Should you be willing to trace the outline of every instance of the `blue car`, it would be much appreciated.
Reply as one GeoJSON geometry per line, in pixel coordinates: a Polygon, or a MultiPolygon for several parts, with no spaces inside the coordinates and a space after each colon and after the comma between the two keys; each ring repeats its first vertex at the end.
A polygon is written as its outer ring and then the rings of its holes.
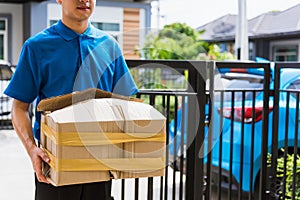
{"type": "MultiPolygon", "coordinates": [[[[212,182],[218,185],[219,169],[221,165],[222,173],[222,188],[229,188],[228,181],[230,177],[230,170],[232,177],[231,188],[236,191],[242,180],[242,192],[250,192],[250,183],[253,189],[258,182],[261,165],[262,123],[263,97],[263,92],[259,91],[253,92],[253,90],[263,89],[263,73],[259,69],[255,70],[247,70],[246,73],[237,72],[233,72],[228,69],[221,72],[220,75],[221,85],[215,84],[214,106],[212,110],[213,113],[211,123],[213,123],[212,130],[212,148],[207,150],[208,134],[208,126],[205,131],[206,132],[204,144],[204,162],[208,162],[205,156],[211,151],[212,159],[212,182]],[[244,99],[244,115],[242,115],[242,90],[249,89],[249,92],[245,92],[244,99]],[[233,141],[232,148],[232,164],[230,160],[231,141],[233,141]],[[252,181],[250,174],[252,161],[253,163],[253,171],[252,181]],[[222,150],[220,151],[220,136],[222,133],[222,150]],[[229,90],[232,92],[224,92],[221,98],[221,90],[224,91],[229,90]],[[251,159],[251,150],[254,149],[253,154],[253,159],[251,159]],[[242,164],[243,178],[240,177],[242,164]],[[243,161],[240,160],[243,149],[243,161]],[[254,131],[254,141],[252,138],[252,131],[254,131]],[[232,93],[235,89],[233,100],[232,93]],[[255,100],[255,107],[252,106],[255,100]],[[242,128],[244,132],[242,137],[242,128]],[[231,110],[233,105],[234,111],[231,110]],[[244,126],[241,125],[243,120],[244,126]],[[252,117],[253,112],[255,117],[252,117]],[[221,156],[221,163],[219,162],[221,156]]],[[[177,112],[178,119],[176,129],[174,120],[169,124],[170,140],[170,146],[169,148],[171,165],[178,170],[179,161],[181,154],[180,149],[182,133],[181,134],[182,112],[180,108],[177,112]],[[174,135],[176,135],[176,149],[174,146],[174,135]]],[[[287,96],[286,92],[281,92],[279,99],[279,119],[278,130],[283,130],[278,132],[278,151],[284,146],[286,125],[286,106],[287,96]]],[[[283,69],[281,75],[280,89],[296,89],[300,90],[300,69],[283,69]]],[[[295,125],[296,102],[296,93],[291,92],[289,96],[289,114],[288,127],[290,127],[287,142],[289,148],[294,146],[295,125]]],[[[269,106],[269,127],[268,148],[271,153],[272,143],[273,97],[270,97],[269,106]]],[[[271,80],[270,88],[273,88],[274,80],[271,80]]],[[[186,138],[184,138],[184,151],[186,148],[186,138]]],[[[300,140],[298,137],[298,143],[300,148],[300,140]]]]}

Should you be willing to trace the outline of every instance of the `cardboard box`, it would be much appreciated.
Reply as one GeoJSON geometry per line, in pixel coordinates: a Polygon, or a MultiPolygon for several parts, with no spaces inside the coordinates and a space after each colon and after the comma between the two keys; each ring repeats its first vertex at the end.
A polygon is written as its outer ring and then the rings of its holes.
{"type": "Polygon", "coordinates": [[[110,179],[149,177],[164,175],[165,162],[166,134],[166,120],[164,116],[151,106],[140,102],[129,101],[113,98],[105,98],[101,99],[91,99],[42,115],[41,128],[41,144],[50,157],[51,161],[48,166],[44,167],[43,172],[47,175],[50,182],[55,186],[102,181],[106,181],[110,179]]]}

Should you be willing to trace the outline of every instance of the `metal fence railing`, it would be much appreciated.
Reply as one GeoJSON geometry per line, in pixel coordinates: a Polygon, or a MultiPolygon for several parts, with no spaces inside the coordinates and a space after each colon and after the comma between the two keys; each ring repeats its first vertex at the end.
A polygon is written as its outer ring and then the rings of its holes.
{"type": "Polygon", "coordinates": [[[274,93],[273,116],[272,127],[274,131],[272,131],[272,148],[270,152],[271,157],[269,166],[270,170],[269,175],[271,184],[270,187],[270,194],[273,198],[284,199],[300,199],[299,165],[300,161],[299,154],[300,141],[299,132],[300,114],[299,116],[300,82],[300,63],[276,63],[274,71],[275,75],[274,80],[274,93]]]}
{"type": "MultiPolygon", "coordinates": [[[[213,66],[213,62],[187,61],[147,61],[143,60],[139,61],[128,61],[128,64],[137,83],[142,86],[138,95],[140,98],[161,110],[167,118],[167,131],[168,135],[167,139],[166,162],[166,168],[165,175],[161,180],[161,188],[159,198],[152,198],[152,195],[148,195],[148,199],[200,199],[206,192],[204,183],[206,182],[203,170],[198,170],[204,168],[204,158],[198,157],[198,151],[203,143],[204,137],[205,108],[207,96],[205,86],[208,72],[207,69],[213,66]],[[157,85],[160,89],[148,87],[153,85],[157,85]],[[180,81],[180,87],[176,84],[180,81]],[[152,78],[154,74],[156,79],[152,78]],[[163,79],[157,78],[162,76],[163,79]]],[[[151,193],[151,188],[152,178],[149,178],[148,187],[148,194],[151,193]]]]}
{"type": "Polygon", "coordinates": [[[220,76],[219,81],[216,77],[216,72],[212,78],[211,83],[215,85],[210,90],[211,104],[211,118],[207,142],[209,152],[207,162],[212,172],[208,175],[212,182],[217,188],[216,195],[219,199],[254,199],[266,199],[266,176],[266,165],[259,163],[264,163],[267,159],[268,143],[268,134],[263,134],[268,132],[270,81],[270,64],[266,63],[228,63],[216,62],[216,68],[217,72],[220,76]],[[260,185],[261,192],[257,190],[256,185],[260,185]]]}

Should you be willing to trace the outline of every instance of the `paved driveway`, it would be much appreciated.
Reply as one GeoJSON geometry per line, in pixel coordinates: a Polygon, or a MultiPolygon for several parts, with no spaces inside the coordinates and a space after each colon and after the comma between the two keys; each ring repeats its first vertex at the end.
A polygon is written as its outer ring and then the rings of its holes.
{"type": "Polygon", "coordinates": [[[34,193],[34,189],[33,184],[34,184],[33,173],[30,160],[27,155],[25,150],[14,131],[10,130],[1,130],[0,133],[0,192],[0,200],[33,200],[34,193]]]}

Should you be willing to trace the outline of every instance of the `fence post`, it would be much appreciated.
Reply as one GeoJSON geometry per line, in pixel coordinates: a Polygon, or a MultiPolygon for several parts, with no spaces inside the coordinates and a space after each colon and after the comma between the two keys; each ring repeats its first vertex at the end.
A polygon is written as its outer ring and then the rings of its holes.
{"type": "Polygon", "coordinates": [[[192,64],[195,69],[194,72],[189,72],[189,83],[193,82],[193,80],[196,80],[190,89],[197,94],[195,98],[189,98],[188,105],[189,105],[187,135],[187,154],[186,193],[186,199],[199,200],[203,198],[204,190],[204,170],[203,157],[199,158],[199,152],[201,147],[204,143],[205,108],[206,100],[206,91],[205,85],[206,73],[206,69],[208,62],[191,62],[188,64],[192,64]],[[198,107],[196,110],[194,106],[198,107]]]}
{"type": "Polygon", "coordinates": [[[264,134],[269,132],[268,131],[269,115],[268,109],[269,110],[270,80],[270,63],[269,65],[264,67],[264,91],[263,112],[263,117],[262,121],[263,125],[262,130],[262,145],[261,164],[260,183],[259,196],[259,200],[265,200],[267,197],[266,191],[267,175],[267,165],[266,167],[267,162],[268,144],[268,134],[264,134]]]}

